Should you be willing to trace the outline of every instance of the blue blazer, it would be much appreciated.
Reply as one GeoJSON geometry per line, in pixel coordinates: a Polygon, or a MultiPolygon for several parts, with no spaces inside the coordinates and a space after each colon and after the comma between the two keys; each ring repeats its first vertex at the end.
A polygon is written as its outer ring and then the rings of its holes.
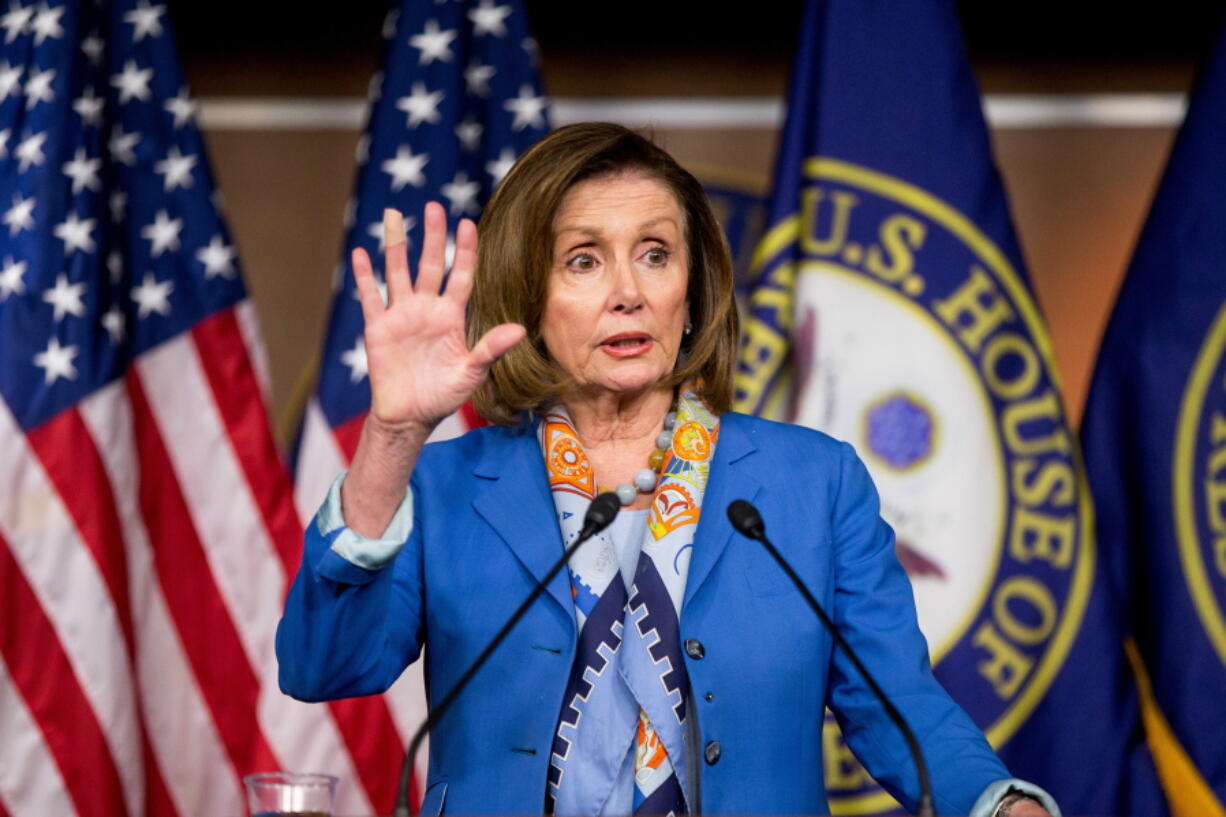
{"type": "MultiPolygon", "coordinates": [[[[761,545],[734,533],[724,513],[730,500],[744,498],[759,506],[771,537],[916,731],[932,774],[937,811],[965,815],[986,785],[1009,776],[976,727],[935,681],[918,627],[909,582],[895,556],[893,532],[880,517],[876,490],[852,447],[818,432],[732,413],[724,415],[694,544],[680,620],[680,637],[702,643],[686,657],[700,742],[697,779],[700,811],[710,814],[825,814],[821,730],[824,705],[836,712],[849,745],[873,776],[911,811],[919,791],[906,746],[862,680],[761,545]]],[[[431,705],[440,700],[560,554],[562,543],[534,426],[480,429],[455,440],[426,446],[412,477],[413,525],[407,544],[386,568],[369,571],[340,558],[316,523],[307,527],[305,559],[290,591],[276,640],[282,690],[297,698],[312,701],[383,692],[425,646],[425,676],[431,705]]],[[[550,749],[578,639],[567,573],[563,569],[432,734],[424,813],[527,815],[543,809],[550,749]]]]}

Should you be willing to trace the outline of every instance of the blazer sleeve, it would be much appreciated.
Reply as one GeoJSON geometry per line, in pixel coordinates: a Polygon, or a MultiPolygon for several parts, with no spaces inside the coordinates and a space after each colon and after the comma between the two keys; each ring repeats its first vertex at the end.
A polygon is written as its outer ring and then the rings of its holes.
{"type": "MultiPolygon", "coordinates": [[[[1010,776],[970,717],[952,700],[932,674],[926,642],[919,629],[909,580],[895,555],[893,530],[879,515],[879,498],[865,467],[849,444],[841,443],[835,501],[832,506],[834,603],[832,616],[839,629],[916,734],[929,768],[937,813],[968,814],[987,785],[1010,776]]],[[[918,777],[905,742],[849,659],[836,647],[831,668],[828,700],[849,746],[871,775],[908,810],[915,811],[919,793],[918,777]]]]}
{"type": "Polygon", "coordinates": [[[308,702],[385,692],[421,651],[423,613],[421,527],[417,515],[416,488],[411,481],[406,497],[381,539],[364,539],[344,524],[338,496],[345,474],[333,484],[327,500],[305,529],[303,559],[287,596],[276,639],[280,687],[285,694],[308,702]]]}

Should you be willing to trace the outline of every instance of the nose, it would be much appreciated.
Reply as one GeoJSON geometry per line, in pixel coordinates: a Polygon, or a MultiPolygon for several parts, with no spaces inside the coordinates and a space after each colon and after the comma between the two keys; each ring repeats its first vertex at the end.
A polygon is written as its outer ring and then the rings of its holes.
{"type": "Polygon", "coordinates": [[[618,261],[613,266],[611,278],[611,289],[608,304],[610,311],[630,314],[642,309],[645,304],[643,293],[640,287],[640,281],[630,261],[618,261]]]}

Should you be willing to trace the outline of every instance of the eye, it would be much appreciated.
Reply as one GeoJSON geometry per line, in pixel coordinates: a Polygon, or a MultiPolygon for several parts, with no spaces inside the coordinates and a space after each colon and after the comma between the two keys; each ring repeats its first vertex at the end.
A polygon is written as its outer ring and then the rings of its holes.
{"type": "Polygon", "coordinates": [[[596,265],[596,259],[590,253],[580,253],[573,256],[566,261],[567,267],[579,271],[589,271],[594,269],[596,265]]]}
{"type": "Polygon", "coordinates": [[[671,253],[663,247],[657,246],[649,249],[643,256],[644,260],[651,266],[662,267],[668,262],[671,253]]]}

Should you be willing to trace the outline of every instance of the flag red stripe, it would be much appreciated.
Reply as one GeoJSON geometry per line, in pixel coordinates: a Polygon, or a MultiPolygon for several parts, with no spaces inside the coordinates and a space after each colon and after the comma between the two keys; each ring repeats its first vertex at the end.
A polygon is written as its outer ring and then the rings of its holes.
{"type": "MultiPolygon", "coordinates": [[[[82,540],[93,557],[115,605],[128,654],[127,660],[138,698],[141,694],[135,668],[135,640],[128,586],[128,569],[122,531],[109,478],[91,435],[78,410],[74,408],[63,412],[26,436],[57,492],[66,500],[64,504],[82,540]]],[[[154,758],[143,718],[138,723],[145,773],[146,814],[150,817],[175,817],[177,811],[169,795],[159,767],[154,758]]]]}
{"type": "Polygon", "coordinates": [[[58,635],[9,549],[9,543],[0,535],[0,621],[20,622],[20,626],[0,626],[0,650],[15,685],[41,730],[47,745],[59,768],[79,817],[122,817],[126,810],[120,777],[100,724],[58,639],[58,635]]]}
{"type": "MultiPolygon", "coordinates": [[[[259,682],[249,663],[240,638],[218,588],[139,377],[134,367],[125,376],[131,402],[140,473],[140,508],[154,556],[158,580],[202,694],[210,710],[225,749],[239,774],[276,768],[280,765],[256,722],[259,682]]],[[[270,588],[270,592],[281,592],[281,588],[270,588]]]]}
{"type": "Polygon", "coordinates": [[[347,462],[351,462],[354,457],[367,412],[362,413],[348,420],[333,428],[333,434],[347,462]]]}
{"type": "Polygon", "coordinates": [[[295,573],[301,556],[302,528],[294,509],[290,481],[277,451],[261,394],[258,380],[242,335],[235,309],[231,308],[216,313],[195,326],[192,333],[201,365],[251,494],[261,512],[266,529],[289,578],[295,573]]]}
{"type": "Polygon", "coordinates": [[[478,412],[470,401],[466,401],[461,407],[460,412],[461,417],[465,425],[469,430],[486,426],[490,424],[488,420],[478,412]]]}
{"type": "Polygon", "coordinates": [[[99,570],[114,602],[131,665],[134,643],[132,615],[128,587],[127,557],[123,545],[122,531],[108,477],[89,432],[77,410],[73,408],[62,412],[38,428],[27,433],[27,438],[52,483],[64,501],[64,505],[99,570]]]}

